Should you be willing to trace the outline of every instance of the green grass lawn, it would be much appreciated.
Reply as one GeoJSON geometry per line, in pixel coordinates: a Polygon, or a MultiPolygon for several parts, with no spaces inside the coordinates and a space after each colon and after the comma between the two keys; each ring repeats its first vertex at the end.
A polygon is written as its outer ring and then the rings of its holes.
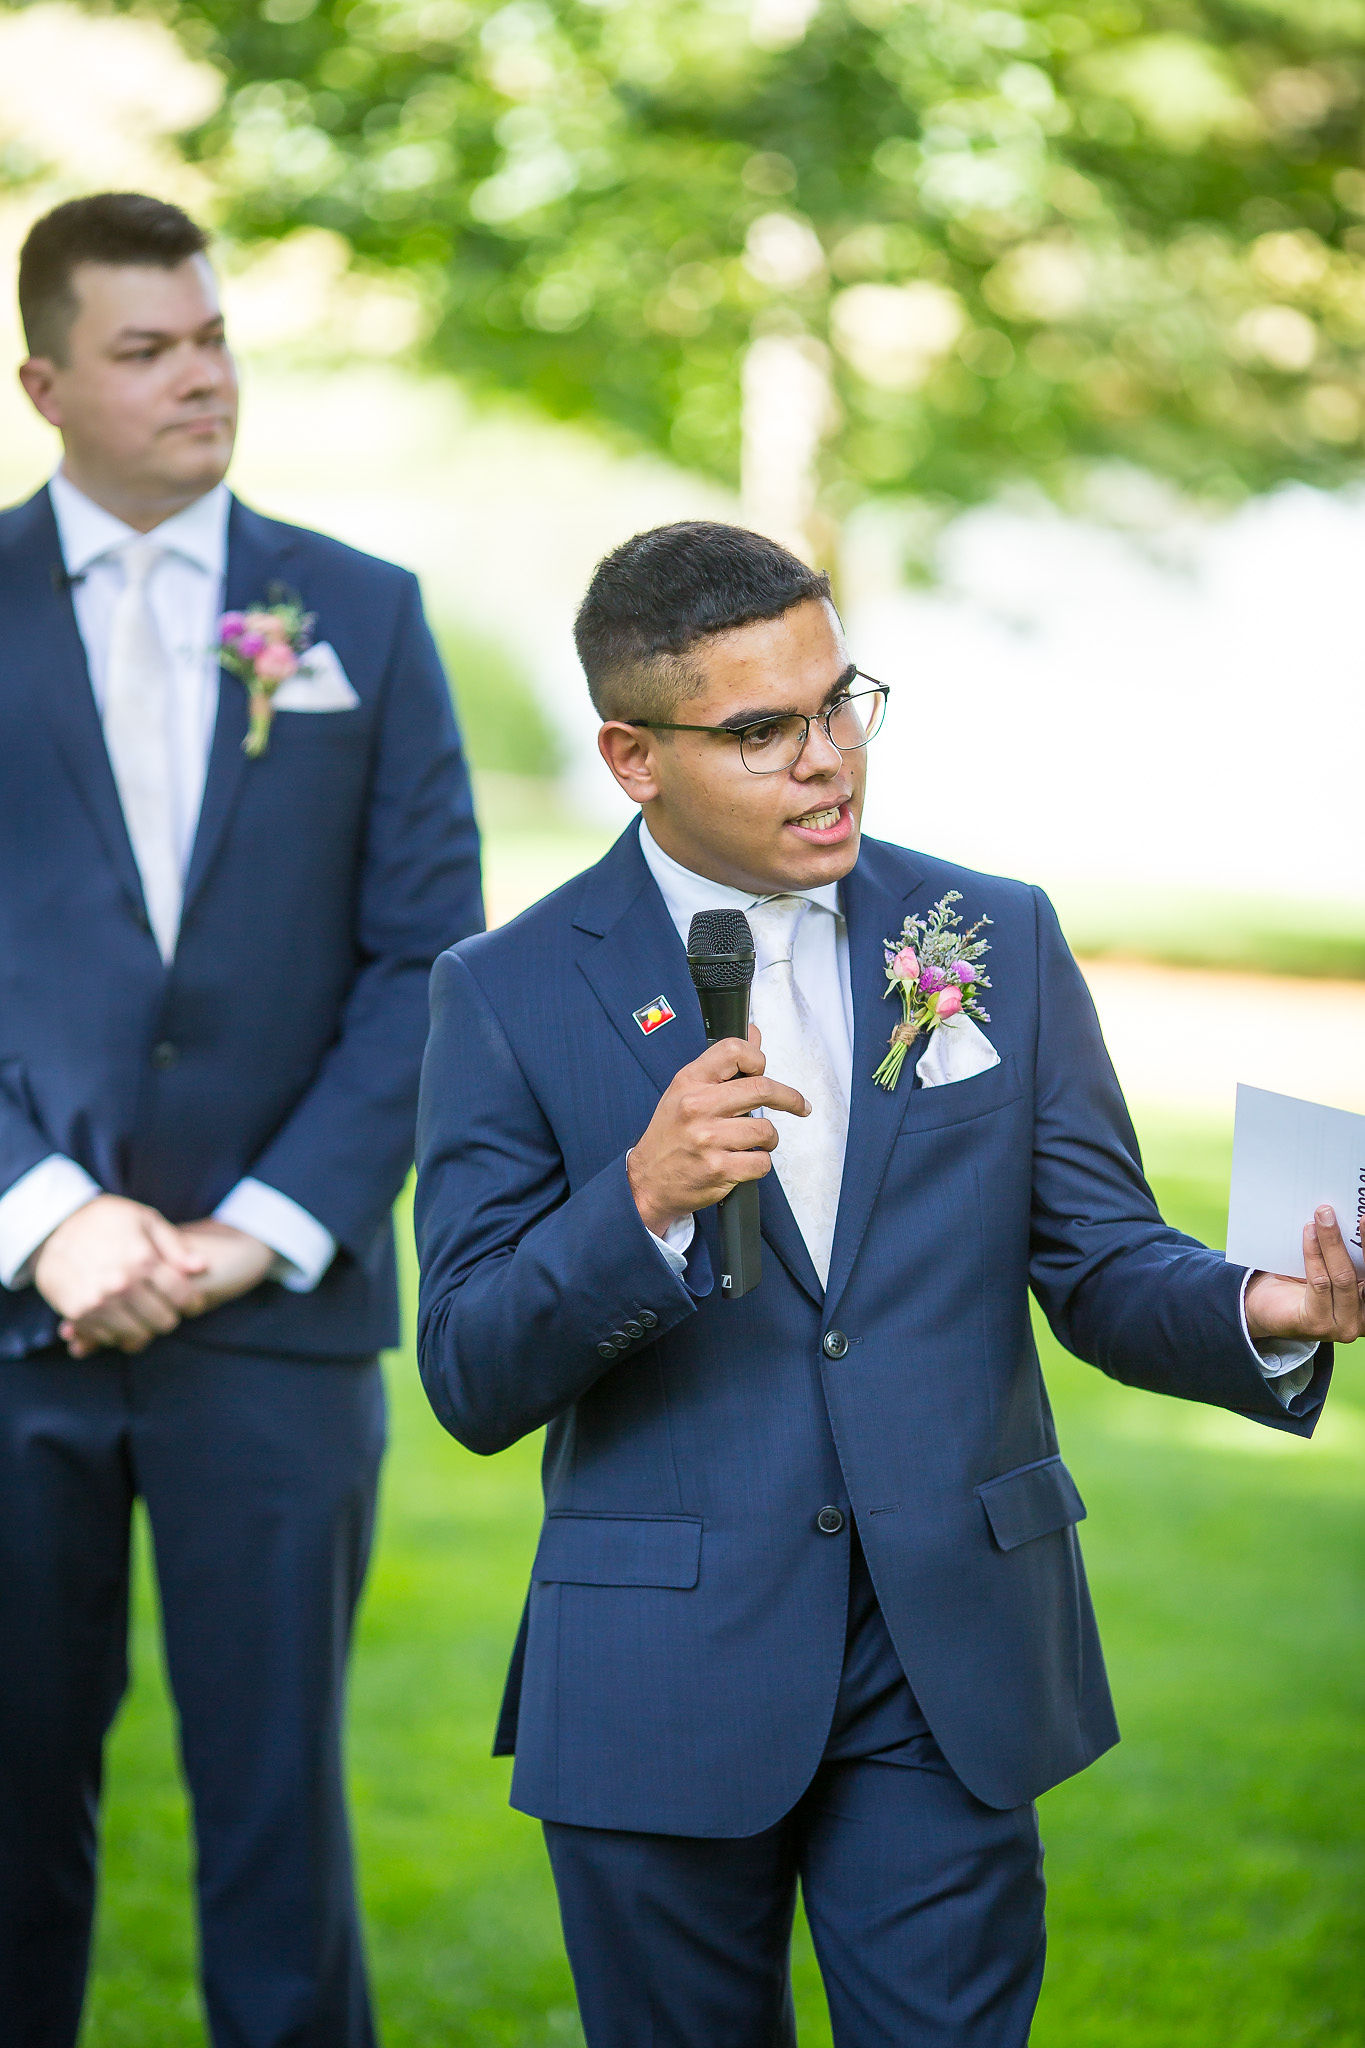
{"type": "MultiPolygon", "coordinates": [[[[1048,1339],[1047,1360],[1065,1451],[1090,1508],[1085,1545],[1126,1739],[1119,1749],[1043,1803],[1051,1889],[1051,1960],[1034,2042],[1041,2048],[1332,2048],[1365,2043],[1365,1363],[1347,1355],[1318,1438],[1309,1446],[1227,1416],[1127,1391],[1061,1356],[1048,1339]]],[[[351,1756],[360,1862],[378,1999],[388,2048],[528,2048],[581,2041],[536,1825],[506,1808],[507,1767],[486,1752],[538,1523],[535,1445],[481,1462],[444,1437],[427,1413],[410,1355],[392,1360],[392,1428],[382,1532],[355,1664],[351,1756]]],[[[98,1965],[84,2048],[198,2048],[203,2039],[193,1984],[185,1824],[145,1571],[137,1603],[134,1685],[112,1743],[98,1965]]],[[[1228,1146],[1216,1135],[1149,1128],[1149,1161],[1172,1219],[1217,1243],[1221,1235],[1228,1146]]],[[[805,1937],[796,1961],[803,2048],[827,2048],[829,2033],[805,1937]]]]}

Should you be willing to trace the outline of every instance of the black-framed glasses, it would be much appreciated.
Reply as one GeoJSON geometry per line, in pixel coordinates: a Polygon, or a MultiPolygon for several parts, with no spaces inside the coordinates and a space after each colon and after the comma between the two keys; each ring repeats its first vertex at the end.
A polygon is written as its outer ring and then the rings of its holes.
{"type": "Polygon", "coordinates": [[[819,725],[833,746],[842,754],[866,747],[882,728],[889,692],[887,686],[855,669],[847,682],[862,681],[872,687],[857,691],[847,689],[823,712],[810,716],[793,713],[757,720],[740,725],[699,725],[625,718],[619,722],[654,731],[675,731],[719,734],[738,740],[742,764],[752,773],[760,775],[780,772],[796,764],[803,753],[813,724],[819,725]]]}

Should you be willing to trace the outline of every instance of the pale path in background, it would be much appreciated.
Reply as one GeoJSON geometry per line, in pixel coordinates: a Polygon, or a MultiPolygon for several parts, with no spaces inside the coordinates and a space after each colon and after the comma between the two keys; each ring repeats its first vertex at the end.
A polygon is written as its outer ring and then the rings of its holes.
{"type": "Polygon", "coordinates": [[[1232,1121],[1237,1080],[1356,1111],[1365,1111],[1365,983],[1299,979],[1093,960],[1081,962],[1121,1082],[1132,1103],[1232,1121]]]}

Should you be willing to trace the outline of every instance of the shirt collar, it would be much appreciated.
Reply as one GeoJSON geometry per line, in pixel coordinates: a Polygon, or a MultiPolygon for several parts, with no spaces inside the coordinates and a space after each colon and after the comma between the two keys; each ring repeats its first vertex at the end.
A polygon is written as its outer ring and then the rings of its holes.
{"type": "MultiPolygon", "coordinates": [[[[58,469],[48,486],[66,573],[72,577],[82,575],[96,560],[142,535],[89,498],[58,469]]],[[[148,537],[219,580],[225,575],[230,494],[226,483],[222,483],[154,528],[148,537]]]]}
{"type": "Polygon", "coordinates": [[[692,917],[697,911],[716,908],[735,908],[747,911],[771,893],[794,894],[836,916],[841,915],[837,882],[806,890],[756,893],[715,882],[679,864],[658,845],[642,816],[640,822],[640,849],[672,920],[685,945],[692,917]]]}

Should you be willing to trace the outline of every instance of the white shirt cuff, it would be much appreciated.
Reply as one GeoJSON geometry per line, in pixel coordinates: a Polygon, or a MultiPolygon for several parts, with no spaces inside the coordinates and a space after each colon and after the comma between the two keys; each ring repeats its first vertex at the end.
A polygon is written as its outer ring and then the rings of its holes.
{"type": "Polygon", "coordinates": [[[214,1210],[215,1219],[255,1237],[278,1254],[270,1276],[293,1293],[313,1292],[333,1261],[337,1248],[335,1238],[309,1212],[274,1188],[249,1176],[240,1181],[214,1210]]]}
{"type": "Polygon", "coordinates": [[[64,1220],[104,1192],[85,1170],[64,1155],[52,1154],[25,1173],[0,1198],[0,1286],[17,1291],[31,1284],[33,1258],[46,1239],[64,1220]]]}
{"type": "Polygon", "coordinates": [[[650,1235],[673,1273],[680,1279],[684,1277],[686,1269],[686,1253],[692,1241],[695,1230],[695,1218],[689,1215],[671,1225],[662,1237],[651,1231],[650,1235]]]}
{"type": "MultiPolygon", "coordinates": [[[[679,1279],[684,1278],[686,1269],[685,1254],[691,1244],[695,1229],[695,1218],[690,1215],[671,1225],[662,1237],[652,1231],[648,1231],[673,1275],[679,1279]]],[[[630,1147],[625,1154],[626,1167],[634,1147],[630,1147]]]]}
{"type": "Polygon", "coordinates": [[[1244,1276],[1238,1303],[1243,1334],[1261,1371],[1277,1397],[1286,1405],[1311,1383],[1319,1344],[1315,1341],[1283,1339],[1257,1344],[1251,1339],[1247,1323],[1245,1305],[1246,1290],[1253,1275],[1249,1270],[1244,1276]]]}

